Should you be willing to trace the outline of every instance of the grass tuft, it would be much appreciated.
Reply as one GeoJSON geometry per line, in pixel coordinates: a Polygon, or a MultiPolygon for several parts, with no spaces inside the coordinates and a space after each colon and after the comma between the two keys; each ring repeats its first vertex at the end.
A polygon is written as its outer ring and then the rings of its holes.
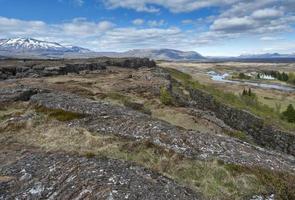
{"type": "Polygon", "coordinates": [[[225,134],[231,137],[233,137],[246,142],[251,143],[250,138],[249,140],[249,136],[247,136],[247,134],[241,131],[233,130],[235,131],[225,131],[225,134]]]}
{"type": "Polygon", "coordinates": [[[265,195],[270,194],[275,194],[275,198],[279,200],[288,200],[295,199],[295,176],[291,174],[265,169],[257,167],[250,167],[231,164],[226,164],[225,166],[227,170],[231,171],[231,173],[235,176],[236,176],[242,173],[255,175],[255,176],[259,182],[259,185],[263,185],[265,188],[265,195]]]}
{"type": "Polygon", "coordinates": [[[107,94],[106,94],[105,98],[109,98],[118,102],[126,107],[131,108],[131,109],[139,111],[143,113],[148,114],[150,115],[151,113],[150,109],[145,106],[144,104],[138,103],[131,99],[131,97],[121,94],[117,92],[112,92],[107,94]]]}
{"type": "Polygon", "coordinates": [[[83,115],[78,113],[77,113],[66,111],[59,109],[52,109],[46,108],[42,106],[39,106],[35,108],[36,112],[42,113],[48,115],[49,118],[51,118],[55,119],[59,121],[64,121],[62,122],[70,121],[76,119],[80,119],[86,116],[83,115]]]}

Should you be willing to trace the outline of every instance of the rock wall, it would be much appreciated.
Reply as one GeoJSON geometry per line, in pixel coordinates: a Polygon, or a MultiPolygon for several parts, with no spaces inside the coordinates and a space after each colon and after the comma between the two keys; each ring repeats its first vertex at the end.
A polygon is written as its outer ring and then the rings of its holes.
{"type": "Polygon", "coordinates": [[[84,71],[88,70],[89,71],[106,69],[106,68],[105,64],[97,63],[87,63],[83,64],[66,64],[58,66],[46,66],[42,65],[26,66],[13,66],[1,67],[0,70],[0,80],[29,77],[41,77],[59,75],[64,75],[70,73],[79,73],[80,71],[84,71]]]}
{"type": "Polygon", "coordinates": [[[137,69],[143,67],[155,67],[155,62],[151,60],[143,58],[100,58],[102,59],[84,60],[63,60],[55,61],[45,60],[43,63],[39,61],[37,64],[32,62],[28,64],[26,62],[9,64],[9,61],[2,61],[4,62],[8,62],[8,64],[0,67],[0,80],[29,77],[41,77],[59,75],[64,75],[70,73],[78,73],[81,71],[90,71],[101,70],[105,69],[108,65],[128,68],[132,68],[137,69]]]}
{"type": "Polygon", "coordinates": [[[28,101],[32,95],[42,92],[43,92],[42,90],[34,88],[31,88],[23,86],[20,85],[20,86],[13,88],[0,88],[0,107],[2,106],[1,103],[4,103],[18,101],[28,101]]]}
{"type": "Polygon", "coordinates": [[[123,67],[128,68],[132,68],[137,69],[141,67],[150,67],[148,68],[155,67],[156,65],[156,63],[154,61],[147,58],[113,58],[111,59],[110,59],[106,62],[108,66],[109,65],[123,67]]]}
{"type": "Polygon", "coordinates": [[[273,149],[282,152],[293,155],[295,156],[295,133],[279,130],[271,126],[266,124],[263,119],[247,111],[234,108],[216,101],[213,96],[206,92],[201,90],[195,89],[190,88],[189,90],[193,103],[192,105],[200,109],[210,110],[213,111],[218,118],[223,120],[225,123],[233,128],[244,132],[250,135],[254,139],[256,143],[267,148],[273,149]]]}

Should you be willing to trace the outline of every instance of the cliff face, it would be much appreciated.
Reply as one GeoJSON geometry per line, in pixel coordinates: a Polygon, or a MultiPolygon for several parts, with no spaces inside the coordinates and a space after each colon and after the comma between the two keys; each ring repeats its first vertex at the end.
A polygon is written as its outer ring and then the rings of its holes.
{"type": "Polygon", "coordinates": [[[213,96],[201,90],[192,88],[188,91],[190,92],[190,96],[194,102],[194,106],[198,107],[200,109],[204,109],[213,111],[218,118],[222,120],[228,125],[235,129],[242,131],[250,135],[258,145],[286,153],[288,154],[295,155],[295,134],[290,132],[280,130],[269,125],[265,123],[265,121],[259,117],[247,111],[238,109],[221,103],[216,101],[213,96]]]}

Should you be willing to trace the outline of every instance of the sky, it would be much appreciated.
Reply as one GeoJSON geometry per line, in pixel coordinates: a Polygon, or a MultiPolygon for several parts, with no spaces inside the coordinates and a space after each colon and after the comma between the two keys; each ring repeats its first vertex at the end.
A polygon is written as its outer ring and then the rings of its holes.
{"type": "Polygon", "coordinates": [[[237,56],[242,54],[277,53],[295,53],[295,0],[0,0],[0,38],[7,38],[26,37],[56,42],[66,45],[76,45],[98,51],[124,51],[132,49],[152,48],[153,49],[168,48],[186,51],[196,51],[206,56],[237,56]]]}

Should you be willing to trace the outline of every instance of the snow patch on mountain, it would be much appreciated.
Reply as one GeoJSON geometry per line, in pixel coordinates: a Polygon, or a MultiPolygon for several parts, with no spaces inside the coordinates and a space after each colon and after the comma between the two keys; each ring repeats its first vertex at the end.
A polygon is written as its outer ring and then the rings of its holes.
{"type": "Polygon", "coordinates": [[[19,52],[48,52],[54,52],[58,53],[69,52],[82,53],[91,52],[90,50],[75,46],[65,46],[58,43],[38,40],[31,38],[13,38],[11,39],[1,39],[0,42],[0,51],[19,52]]]}

